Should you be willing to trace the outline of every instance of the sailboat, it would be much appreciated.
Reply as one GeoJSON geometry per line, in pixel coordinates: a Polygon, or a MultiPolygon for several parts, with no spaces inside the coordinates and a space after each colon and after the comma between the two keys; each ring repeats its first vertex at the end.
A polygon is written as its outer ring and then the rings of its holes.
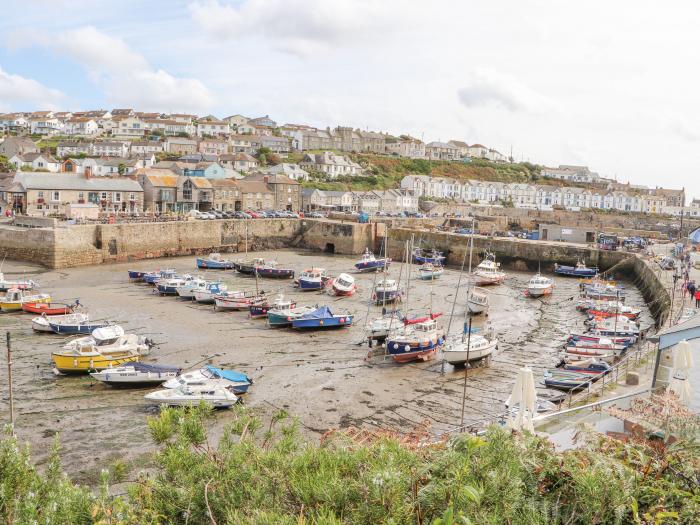
{"type": "Polygon", "coordinates": [[[473,233],[470,234],[469,255],[469,263],[468,272],[469,278],[467,290],[467,298],[466,305],[467,311],[471,314],[479,314],[485,312],[489,309],[489,299],[488,292],[484,289],[473,285],[472,263],[473,247],[473,233]]]}
{"type": "MultiPolygon", "coordinates": [[[[376,304],[381,304],[385,306],[388,303],[393,303],[401,298],[401,291],[399,282],[393,279],[387,279],[387,264],[382,269],[383,278],[381,282],[376,284],[374,287],[373,297],[376,304]]],[[[387,239],[385,234],[384,246],[385,256],[386,257],[387,239]]]]}

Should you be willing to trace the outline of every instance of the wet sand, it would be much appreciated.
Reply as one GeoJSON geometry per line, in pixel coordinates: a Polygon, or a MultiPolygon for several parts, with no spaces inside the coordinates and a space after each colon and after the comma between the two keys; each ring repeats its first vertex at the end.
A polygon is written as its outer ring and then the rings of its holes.
{"type": "MultiPolygon", "coordinates": [[[[144,361],[189,367],[212,353],[223,353],[213,363],[246,372],[256,381],[244,399],[265,417],[282,407],[299,419],[303,433],[313,440],[329,428],[350,426],[410,428],[428,419],[435,433],[460,425],[464,369],[456,369],[438,359],[425,363],[397,364],[380,360],[365,361],[368,353],[364,332],[375,274],[355,274],[359,289],[355,297],[335,298],[322,293],[297,291],[290,280],[260,280],[260,288],[272,293],[282,292],[302,305],[326,304],[355,313],[355,325],[347,330],[306,333],[268,328],[264,320],[249,319],[246,312],[215,312],[214,307],[156,295],[148,285],[129,283],[127,269],[149,270],[174,266],[181,273],[196,273],[193,257],[174,258],[53,271],[6,262],[3,269],[8,277],[25,274],[39,282],[41,292],[50,292],[54,301],[71,302],[77,298],[87,307],[92,319],[108,319],[156,341],[157,345],[144,361]]],[[[29,313],[0,314],[0,331],[10,330],[13,338],[15,410],[19,437],[30,442],[35,459],[41,462],[56,433],[60,434],[65,470],[88,481],[113,459],[132,460],[153,449],[146,427],[146,417],[157,411],[142,398],[147,389],[128,390],[106,387],[85,376],[55,376],[49,354],[67,340],[62,336],[32,333],[29,313]]],[[[578,280],[555,277],[555,293],[544,299],[528,299],[523,292],[531,274],[509,270],[506,284],[490,288],[490,313],[473,318],[473,326],[479,328],[489,321],[499,340],[499,350],[488,366],[469,370],[465,419],[467,423],[501,414],[519,367],[529,363],[541,388],[543,370],[556,364],[556,356],[570,330],[583,327],[584,316],[575,310],[573,298],[578,297],[578,280]]],[[[460,272],[450,268],[434,283],[418,281],[414,265],[411,284],[409,314],[424,315],[432,303],[433,311],[445,312],[440,324],[447,327],[460,272]]],[[[275,259],[300,271],[307,266],[325,267],[333,275],[352,269],[355,258],[294,251],[249,253],[275,259]]],[[[232,289],[255,289],[254,278],[233,273],[208,271],[205,278],[220,278],[232,289]]],[[[5,349],[0,356],[1,385],[0,421],[9,421],[5,349]]],[[[461,288],[450,333],[461,332],[466,290],[461,288]]],[[[644,305],[640,293],[627,282],[627,304],[644,305]]],[[[217,414],[214,431],[219,431],[231,416],[223,410],[217,414]]],[[[381,306],[370,306],[369,319],[380,315],[381,306]]],[[[389,275],[398,279],[401,264],[393,264],[389,275]]],[[[645,310],[641,325],[649,326],[653,322],[645,310]]]]}

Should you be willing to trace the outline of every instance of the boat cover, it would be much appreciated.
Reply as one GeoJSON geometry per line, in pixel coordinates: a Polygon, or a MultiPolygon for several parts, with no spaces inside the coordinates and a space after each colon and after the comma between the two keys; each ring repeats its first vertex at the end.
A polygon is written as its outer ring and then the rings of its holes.
{"type": "Polygon", "coordinates": [[[250,379],[246,374],[232,370],[226,370],[222,369],[209,365],[205,367],[214,375],[227,380],[234,382],[242,382],[253,383],[250,379]]]}
{"type": "Polygon", "coordinates": [[[318,308],[301,316],[301,319],[327,319],[335,317],[332,312],[328,306],[322,306],[318,308]]]}
{"type": "Polygon", "coordinates": [[[169,365],[149,364],[138,362],[130,362],[123,365],[134,368],[136,371],[156,373],[175,372],[179,373],[181,370],[181,368],[175,366],[169,365]]]}

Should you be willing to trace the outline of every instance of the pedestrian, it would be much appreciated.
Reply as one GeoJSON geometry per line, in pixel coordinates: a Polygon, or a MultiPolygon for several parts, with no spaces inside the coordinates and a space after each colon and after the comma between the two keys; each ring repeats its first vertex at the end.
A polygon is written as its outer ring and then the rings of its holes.
{"type": "Polygon", "coordinates": [[[694,297],[696,289],[694,281],[690,281],[687,286],[688,292],[691,300],[691,302],[694,297]]]}
{"type": "Polygon", "coordinates": [[[695,306],[696,308],[700,308],[700,289],[697,289],[694,294],[694,295],[696,302],[695,306]]]}

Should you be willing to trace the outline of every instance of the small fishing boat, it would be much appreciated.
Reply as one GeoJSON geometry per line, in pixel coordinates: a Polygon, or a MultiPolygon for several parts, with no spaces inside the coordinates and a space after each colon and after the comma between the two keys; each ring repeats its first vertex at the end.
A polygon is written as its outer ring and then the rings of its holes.
{"type": "Polygon", "coordinates": [[[391,258],[376,258],[372,252],[367,247],[360,261],[356,262],[354,265],[358,272],[366,272],[382,270],[389,266],[391,262],[391,258]]]}
{"type": "Polygon", "coordinates": [[[561,354],[565,362],[579,361],[585,359],[596,359],[600,361],[613,362],[617,356],[614,352],[610,351],[581,348],[573,346],[571,347],[567,346],[562,354],[561,354]]]}
{"type": "Polygon", "coordinates": [[[569,341],[592,343],[600,343],[601,340],[609,340],[616,344],[620,344],[628,346],[636,342],[637,338],[636,336],[609,336],[602,334],[598,334],[590,332],[584,333],[580,333],[574,332],[569,335],[569,341]]]}
{"type": "Polygon", "coordinates": [[[473,333],[471,334],[463,334],[457,337],[452,340],[448,340],[443,351],[444,359],[450,364],[454,366],[463,366],[470,362],[478,361],[489,358],[498,347],[498,340],[494,338],[488,338],[482,335],[473,333]]]}
{"type": "Polygon", "coordinates": [[[314,268],[312,267],[303,271],[295,284],[296,284],[300,291],[310,291],[321,290],[325,288],[332,278],[326,274],[326,270],[322,268],[314,268]]]}
{"type": "Polygon", "coordinates": [[[13,288],[6,292],[4,296],[0,297],[0,311],[5,312],[17,311],[22,310],[23,305],[27,303],[44,303],[48,304],[51,302],[51,298],[49,294],[34,294],[18,288],[13,288]]]}
{"type": "Polygon", "coordinates": [[[444,345],[444,336],[435,319],[428,319],[423,321],[402,326],[393,331],[386,337],[386,348],[388,353],[395,362],[404,363],[418,360],[425,361],[432,359],[436,356],[438,349],[444,345]]]}
{"type": "Polygon", "coordinates": [[[211,381],[220,381],[233,388],[234,394],[243,394],[247,392],[249,388],[253,383],[252,379],[244,373],[231,370],[222,369],[211,365],[207,365],[197,370],[182,373],[164,383],[162,387],[171,389],[183,386],[201,385],[211,381]]]}
{"type": "Polygon", "coordinates": [[[220,253],[210,253],[207,258],[199,257],[196,260],[196,264],[197,268],[204,269],[226,270],[230,269],[234,269],[234,262],[223,258],[220,253]]]}
{"type": "Polygon", "coordinates": [[[119,387],[141,387],[157,385],[174,378],[181,372],[180,368],[174,366],[154,364],[146,364],[138,361],[128,362],[120,366],[106,368],[100,371],[90,373],[91,377],[107,385],[119,387]]]}
{"type": "Polygon", "coordinates": [[[554,272],[559,275],[577,277],[593,277],[597,275],[600,270],[596,267],[587,267],[584,262],[578,261],[575,266],[562,265],[555,263],[554,272]]]}
{"type": "Polygon", "coordinates": [[[217,310],[247,310],[251,305],[264,303],[266,296],[264,292],[258,293],[254,291],[229,291],[214,296],[215,308],[217,310]]]}
{"type": "Polygon", "coordinates": [[[232,388],[216,382],[205,382],[207,383],[196,385],[185,385],[172,389],[162,389],[145,395],[146,400],[159,404],[169,406],[180,406],[189,407],[196,406],[203,402],[215,408],[228,408],[234,405],[238,402],[238,397],[233,393],[232,388]]]}
{"type": "Polygon", "coordinates": [[[438,251],[434,249],[428,252],[425,252],[419,248],[416,248],[413,253],[413,261],[418,264],[432,263],[436,265],[443,266],[446,259],[442,252],[438,251]]]}
{"type": "Polygon", "coordinates": [[[50,325],[49,320],[60,321],[68,319],[79,322],[88,322],[89,316],[85,313],[73,313],[57,316],[47,316],[43,315],[32,319],[31,324],[33,331],[39,332],[54,333],[50,325]]]}
{"type": "Polygon", "coordinates": [[[128,270],[128,272],[129,280],[133,282],[138,282],[143,281],[144,276],[147,272],[142,271],[128,270]]]}
{"type": "Polygon", "coordinates": [[[25,312],[35,314],[50,316],[65,315],[73,312],[74,307],[79,306],[78,301],[73,305],[58,303],[27,302],[22,304],[22,310],[25,312]]]}
{"type": "Polygon", "coordinates": [[[156,284],[156,288],[159,294],[164,295],[177,295],[177,291],[180,287],[184,286],[193,280],[193,277],[189,275],[184,275],[182,276],[176,277],[168,279],[158,280],[156,284]]]}
{"type": "Polygon", "coordinates": [[[366,331],[369,344],[372,347],[373,341],[384,341],[392,330],[404,324],[404,319],[401,313],[397,310],[393,310],[388,312],[384,312],[381,317],[377,317],[367,324],[365,331],[366,331]]]}
{"type": "Polygon", "coordinates": [[[469,287],[467,294],[467,309],[472,314],[479,314],[488,310],[489,304],[488,292],[484,289],[479,287],[469,287]]]}
{"type": "Polygon", "coordinates": [[[253,273],[259,277],[268,278],[293,278],[295,273],[294,269],[288,268],[280,267],[276,261],[265,261],[263,265],[255,266],[253,273]]]}
{"type": "Polygon", "coordinates": [[[502,283],[505,280],[506,274],[500,270],[500,263],[497,263],[495,259],[495,255],[487,251],[485,257],[476,268],[472,274],[475,284],[479,286],[498,284],[502,283]]]}
{"type": "Polygon", "coordinates": [[[240,273],[251,275],[254,275],[256,267],[265,265],[265,260],[261,258],[255,258],[255,259],[244,261],[234,261],[234,269],[240,273]]]}
{"type": "Polygon", "coordinates": [[[270,303],[266,300],[257,303],[249,304],[249,316],[252,318],[263,318],[267,317],[269,311],[275,309],[273,310],[287,309],[296,307],[296,302],[289,299],[285,299],[283,295],[281,294],[276,297],[274,302],[270,303]]]}
{"type": "Polygon", "coordinates": [[[109,323],[102,321],[90,321],[85,314],[78,313],[64,316],[55,316],[47,319],[53,333],[68,335],[87,334],[91,334],[95,329],[105,327],[109,323]]]}
{"type": "Polygon", "coordinates": [[[422,280],[433,280],[438,279],[444,272],[444,268],[440,265],[438,265],[428,262],[421,265],[418,270],[419,274],[419,278],[422,280]]]}
{"type": "Polygon", "coordinates": [[[620,354],[627,350],[628,345],[625,344],[615,343],[610,339],[606,338],[600,338],[596,341],[584,340],[571,340],[564,345],[565,351],[580,350],[609,351],[620,354]]]}
{"type": "Polygon", "coordinates": [[[116,367],[128,362],[137,361],[140,359],[141,355],[137,352],[129,348],[124,350],[102,351],[97,345],[91,344],[86,344],[82,345],[73,345],[69,348],[58,351],[51,354],[55,369],[61,373],[87,373],[91,371],[98,371],[107,368],[116,367]]]}
{"type": "Polygon", "coordinates": [[[606,283],[614,286],[617,284],[615,280],[606,278],[600,274],[596,274],[594,277],[588,278],[583,278],[579,279],[579,284],[587,284],[606,283]]]}
{"type": "Polygon", "coordinates": [[[130,351],[136,352],[142,356],[147,355],[150,351],[152,344],[150,340],[142,336],[135,334],[125,334],[123,328],[118,325],[112,325],[105,327],[96,329],[92,331],[91,335],[72,340],[61,347],[65,350],[74,350],[84,346],[93,346],[103,353],[108,353],[130,351]]]}
{"type": "Polygon", "coordinates": [[[35,281],[29,280],[9,280],[5,278],[4,274],[0,271],[0,291],[5,292],[13,289],[24,290],[32,290],[36,285],[35,281]]]}
{"type": "Polygon", "coordinates": [[[592,305],[584,311],[592,318],[607,318],[617,315],[623,316],[635,322],[641,314],[641,309],[626,305],[618,301],[604,301],[600,302],[595,302],[599,304],[592,305]]]}
{"type": "Polygon", "coordinates": [[[315,310],[319,307],[317,306],[312,307],[308,306],[299,306],[294,308],[280,309],[272,309],[267,312],[267,322],[268,326],[273,328],[291,326],[293,320],[298,318],[315,310]]]}
{"type": "Polygon", "coordinates": [[[216,296],[226,293],[226,285],[219,282],[209,282],[203,287],[198,287],[193,289],[192,292],[193,297],[196,302],[204,304],[214,304],[216,296]]]}
{"type": "Polygon", "coordinates": [[[640,330],[638,323],[622,315],[613,315],[608,317],[597,317],[587,321],[589,329],[592,333],[600,333],[605,336],[604,332],[609,332],[609,335],[632,335],[639,336],[640,330]]]}
{"type": "Polygon", "coordinates": [[[595,284],[591,285],[582,285],[582,296],[589,299],[596,300],[603,300],[624,302],[625,292],[623,288],[619,286],[614,286],[607,284],[595,284]]]}
{"type": "Polygon", "coordinates": [[[544,383],[547,387],[566,391],[585,389],[592,381],[596,380],[598,376],[595,375],[557,369],[553,369],[545,372],[545,376],[544,383]]]}
{"type": "Polygon", "coordinates": [[[320,306],[314,310],[292,319],[291,324],[292,328],[297,329],[324,329],[345,328],[351,326],[353,321],[353,315],[347,312],[339,313],[334,314],[328,306],[320,306]]]}
{"type": "Polygon", "coordinates": [[[157,280],[164,279],[168,279],[176,277],[176,269],[166,269],[164,270],[158,270],[151,272],[146,273],[142,275],[142,281],[148,284],[155,284],[157,280]]]}
{"type": "Polygon", "coordinates": [[[588,359],[571,362],[563,362],[559,368],[563,370],[592,375],[605,374],[609,373],[612,368],[608,363],[599,361],[593,358],[594,359],[588,359]]]}
{"type": "Polygon", "coordinates": [[[554,286],[554,281],[550,278],[543,276],[539,272],[529,280],[527,288],[527,296],[535,298],[551,294],[554,286]]]}
{"type": "Polygon", "coordinates": [[[199,289],[200,290],[204,290],[209,282],[206,280],[199,277],[195,277],[184,284],[176,288],[176,292],[179,298],[194,300],[194,291],[199,289]]]}
{"type": "Polygon", "coordinates": [[[356,286],[354,277],[350,275],[345,273],[341,273],[335,278],[331,282],[331,290],[333,295],[340,296],[349,296],[353,295],[356,291],[356,286]]]}
{"type": "Polygon", "coordinates": [[[384,279],[384,280],[376,284],[374,289],[373,296],[374,302],[377,304],[393,303],[401,298],[401,290],[397,281],[393,279],[384,279]]]}

